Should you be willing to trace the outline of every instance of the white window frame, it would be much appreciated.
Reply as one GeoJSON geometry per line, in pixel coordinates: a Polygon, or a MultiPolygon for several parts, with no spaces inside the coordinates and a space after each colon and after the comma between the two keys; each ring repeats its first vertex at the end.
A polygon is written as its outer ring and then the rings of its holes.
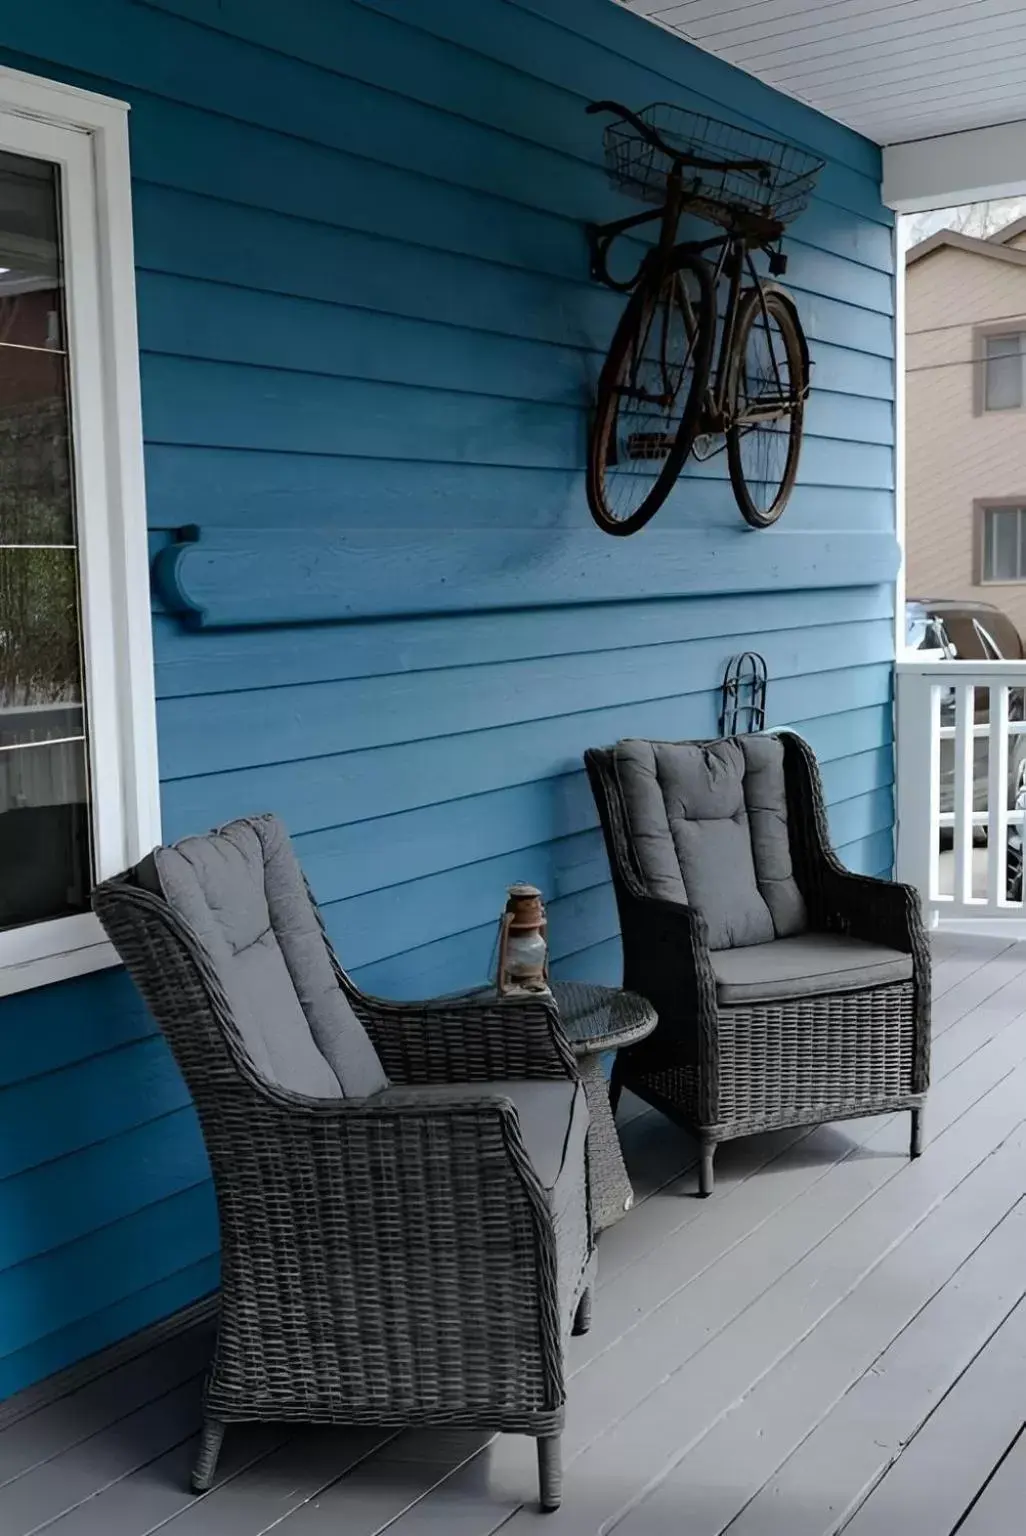
{"type": "MultiPolygon", "coordinates": [[[[976,503],[979,526],[978,540],[979,580],[976,584],[982,586],[1010,586],[1026,584],[1026,564],[1021,560],[1026,532],[1026,496],[1019,498],[1008,498],[982,499],[976,503]],[[1009,577],[988,574],[987,561],[988,525],[999,517],[1016,512],[1016,533],[1017,565],[1023,567],[1020,574],[1009,577]]],[[[996,541],[996,527],[994,536],[996,541]]]]}
{"type": "Polygon", "coordinates": [[[984,326],[980,328],[980,344],[982,351],[982,412],[986,414],[1001,414],[1014,411],[1023,411],[1026,406],[1026,356],[1023,351],[1026,346],[1026,327],[1015,327],[1006,325],[1000,328],[984,326]],[[1019,399],[1017,403],[1005,406],[989,404],[990,386],[990,366],[992,362],[1007,361],[1009,356],[1014,356],[1018,362],[1019,399]],[[1018,352],[995,358],[990,355],[990,342],[1000,340],[1014,339],[1018,342],[1018,352]]]}
{"type": "MultiPolygon", "coordinates": [[[[135,861],[160,840],[159,786],[132,226],[127,103],[0,67],[0,149],[46,160],[59,166],[77,540],[79,556],[94,877],[101,881],[135,861]]],[[[120,963],[91,912],[0,931],[0,997],[120,963]]]]}

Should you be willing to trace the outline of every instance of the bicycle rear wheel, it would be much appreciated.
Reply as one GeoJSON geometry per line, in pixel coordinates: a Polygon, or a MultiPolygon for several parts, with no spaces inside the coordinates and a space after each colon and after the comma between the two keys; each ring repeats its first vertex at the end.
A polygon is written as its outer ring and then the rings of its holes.
{"type": "Polygon", "coordinates": [[[715,297],[708,263],[686,251],[676,251],[668,267],[649,261],[622,315],[600,377],[595,414],[590,432],[587,471],[587,501],[598,527],[611,534],[625,537],[644,526],[664,502],[680,473],[694,440],[708,383],[715,332],[715,297]]]}
{"type": "Polygon", "coordinates": [[[764,528],[776,521],[784,510],[796,480],[802,437],[805,399],[809,380],[808,349],[793,300],[780,288],[749,289],[741,300],[731,359],[728,392],[731,422],[726,434],[728,466],[735,497],[744,518],[753,527],[764,528]]]}

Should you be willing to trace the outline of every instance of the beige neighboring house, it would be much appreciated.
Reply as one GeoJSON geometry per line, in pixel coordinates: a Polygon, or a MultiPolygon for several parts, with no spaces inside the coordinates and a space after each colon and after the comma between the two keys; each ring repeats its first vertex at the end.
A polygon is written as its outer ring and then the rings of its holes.
{"type": "Polygon", "coordinates": [[[1026,219],[1020,219],[985,240],[943,230],[910,249],[906,258],[907,510],[906,541],[908,597],[978,599],[1002,608],[1026,637],[1026,219]]]}

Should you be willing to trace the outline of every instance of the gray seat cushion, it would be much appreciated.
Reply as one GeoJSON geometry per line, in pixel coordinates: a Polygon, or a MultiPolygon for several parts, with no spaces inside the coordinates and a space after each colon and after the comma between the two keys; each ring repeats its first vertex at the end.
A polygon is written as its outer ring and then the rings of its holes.
{"type": "Polygon", "coordinates": [[[711,953],[710,958],[717,983],[717,994],[720,1005],[731,1006],[870,988],[910,980],[913,974],[913,956],[887,947],[837,935],[805,934],[757,945],[711,953]]]}
{"type": "Polygon", "coordinates": [[[788,826],[782,741],[773,735],[755,735],[730,740],[684,743],[626,740],[614,749],[616,771],[629,832],[646,887],[654,895],[693,906],[705,918],[711,950],[759,944],[802,932],[806,925],[805,905],[793,873],[788,826]]]}
{"type": "Polygon", "coordinates": [[[202,943],[227,997],[233,1017],[255,1070],[271,1083],[317,1098],[363,1097],[386,1087],[388,1081],[373,1045],[336,981],[317,915],[283,824],[272,815],[233,822],[217,832],[154,850],[153,863],[164,898],[202,943]]]}

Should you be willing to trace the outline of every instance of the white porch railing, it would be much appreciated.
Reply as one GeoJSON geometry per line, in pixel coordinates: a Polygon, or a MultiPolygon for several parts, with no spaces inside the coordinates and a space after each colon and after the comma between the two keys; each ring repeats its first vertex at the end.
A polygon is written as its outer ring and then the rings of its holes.
{"type": "Polygon", "coordinates": [[[1022,833],[1024,810],[1016,801],[1022,764],[1026,763],[1026,724],[1023,702],[1026,692],[1026,661],[976,662],[918,661],[911,659],[896,664],[897,877],[921,890],[925,914],[932,925],[948,920],[1025,919],[1022,898],[1009,899],[1009,828],[1022,833]]]}

